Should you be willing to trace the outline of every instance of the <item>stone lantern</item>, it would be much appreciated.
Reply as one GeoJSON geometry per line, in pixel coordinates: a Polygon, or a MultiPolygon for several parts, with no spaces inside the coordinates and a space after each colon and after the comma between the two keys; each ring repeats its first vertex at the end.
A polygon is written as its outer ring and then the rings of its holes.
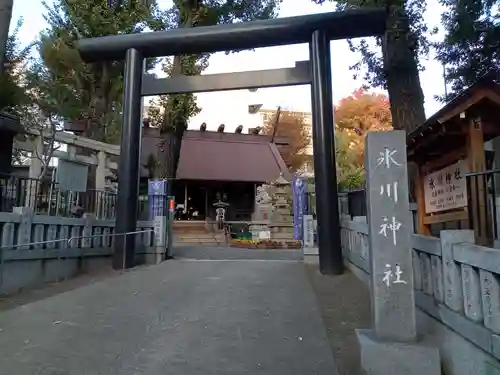
{"type": "Polygon", "coordinates": [[[273,239],[282,240],[290,240],[293,236],[293,217],[291,213],[290,203],[289,203],[288,198],[290,194],[290,182],[285,179],[281,173],[280,176],[270,184],[273,188],[272,196],[273,208],[273,215],[272,220],[269,226],[271,230],[273,239]]]}

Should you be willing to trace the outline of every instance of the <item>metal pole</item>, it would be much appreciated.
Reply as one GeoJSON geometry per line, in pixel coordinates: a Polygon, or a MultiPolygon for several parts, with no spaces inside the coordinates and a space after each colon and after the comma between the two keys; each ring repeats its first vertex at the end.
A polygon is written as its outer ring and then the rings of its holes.
{"type": "MultiPolygon", "coordinates": [[[[141,90],[143,58],[137,49],[128,49],[126,53],[124,80],[123,120],[122,124],[121,147],[118,175],[118,195],[116,225],[116,233],[125,233],[135,231],[137,218],[137,203],[141,134],[141,90]]],[[[135,241],[125,241],[123,236],[117,236],[115,243],[113,258],[113,268],[118,270],[123,267],[122,260],[126,260],[125,268],[134,267],[135,251],[135,241]],[[122,253],[126,251],[126,256],[122,253]]]]}
{"type": "Polygon", "coordinates": [[[173,224],[175,209],[175,199],[172,195],[167,198],[168,199],[169,209],[168,209],[167,232],[167,246],[166,250],[165,259],[172,259],[173,257],[173,248],[172,250],[173,242],[173,227],[172,229],[173,224]]]}
{"type": "Polygon", "coordinates": [[[313,32],[310,44],[310,55],[312,74],[311,92],[312,106],[313,132],[314,165],[317,206],[318,240],[320,271],[324,274],[343,274],[343,263],[340,236],[340,223],[337,186],[335,155],[332,86],[330,48],[330,41],[325,31],[317,30],[313,32]]]}
{"type": "MultiPolygon", "coordinates": [[[[127,255],[126,251],[123,251],[123,253],[122,266],[121,271],[124,272],[126,264],[126,255],[127,255]]],[[[124,247],[126,247],[127,239],[127,233],[125,233],[124,235],[123,233],[124,241],[124,247]]]]}

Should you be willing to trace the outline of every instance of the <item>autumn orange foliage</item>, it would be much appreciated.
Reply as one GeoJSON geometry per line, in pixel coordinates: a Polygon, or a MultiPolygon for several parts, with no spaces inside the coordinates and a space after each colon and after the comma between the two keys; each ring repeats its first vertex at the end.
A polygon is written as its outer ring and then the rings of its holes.
{"type": "MultiPolygon", "coordinates": [[[[305,114],[301,112],[285,111],[281,111],[275,134],[276,137],[286,137],[290,146],[280,150],[282,156],[286,164],[291,171],[296,171],[302,167],[304,163],[308,158],[306,151],[311,142],[310,127],[307,123],[305,114]]],[[[275,123],[275,115],[271,118],[266,119],[261,134],[272,135],[275,123]]]]}
{"type": "Polygon", "coordinates": [[[373,131],[384,131],[392,129],[392,123],[389,100],[386,94],[372,93],[360,88],[351,95],[339,101],[335,107],[335,111],[334,115],[336,131],[342,136],[348,138],[349,149],[357,155],[358,162],[362,165],[364,154],[364,140],[368,132],[373,131]]]}

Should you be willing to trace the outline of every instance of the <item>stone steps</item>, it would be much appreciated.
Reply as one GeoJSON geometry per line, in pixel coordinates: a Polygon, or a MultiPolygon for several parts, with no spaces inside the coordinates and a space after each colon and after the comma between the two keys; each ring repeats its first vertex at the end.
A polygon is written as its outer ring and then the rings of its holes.
{"type": "Polygon", "coordinates": [[[190,232],[174,233],[174,244],[200,244],[207,245],[211,244],[220,245],[227,243],[224,234],[219,232],[212,233],[205,230],[205,232],[190,232]]]}
{"type": "Polygon", "coordinates": [[[209,238],[199,237],[183,238],[179,238],[174,236],[174,245],[177,244],[189,244],[210,245],[224,245],[226,244],[225,239],[219,238],[209,238]]]}
{"type": "Polygon", "coordinates": [[[173,232],[176,233],[202,233],[207,232],[207,228],[203,225],[183,226],[176,226],[174,223],[173,228],[173,232]]]}

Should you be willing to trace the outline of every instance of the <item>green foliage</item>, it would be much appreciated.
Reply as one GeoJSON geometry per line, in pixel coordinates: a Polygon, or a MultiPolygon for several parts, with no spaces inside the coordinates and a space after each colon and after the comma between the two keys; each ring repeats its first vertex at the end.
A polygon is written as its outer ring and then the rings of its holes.
{"type": "Polygon", "coordinates": [[[447,83],[451,85],[451,91],[448,98],[442,97],[442,100],[449,99],[472,84],[491,69],[498,68],[500,61],[500,15],[498,11],[498,1],[490,0],[440,0],[441,4],[448,9],[442,16],[442,22],[445,32],[445,36],[442,42],[436,43],[437,57],[440,62],[446,66],[446,73],[447,83]]]}
{"type": "MultiPolygon", "coordinates": [[[[358,42],[348,41],[350,47],[352,51],[361,53],[361,59],[351,67],[357,77],[362,67],[366,68],[364,78],[368,86],[386,88],[390,96],[393,127],[397,129],[404,129],[411,132],[425,121],[424,98],[418,72],[422,67],[419,62],[419,57],[427,55],[429,48],[429,42],[426,36],[428,29],[423,16],[426,9],[426,1],[416,0],[338,0],[337,5],[337,11],[362,8],[383,8],[387,11],[386,26],[386,32],[383,38],[377,38],[374,47],[365,38],[358,42]]],[[[317,3],[322,3],[326,0],[312,0],[317,3]]]]}
{"type": "MultiPolygon", "coordinates": [[[[282,0],[174,0],[171,8],[163,12],[155,12],[155,18],[154,30],[166,30],[176,28],[186,28],[255,20],[275,17],[278,6],[282,0]]],[[[186,129],[189,118],[199,113],[201,109],[197,104],[194,94],[180,94],[176,95],[164,95],[150,102],[150,107],[148,115],[151,126],[159,129],[164,139],[159,142],[154,173],[156,178],[170,178],[175,177],[183,134],[186,129]]],[[[193,76],[201,74],[208,65],[209,54],[202,54],[198,55],[186,55],[164,60],[163,70],[169,77],[181,75],[193,76]]]]}
{"type": "MultiPolygon", "coordinates": [[[[32,80],[31,72],[28,69],[30,61],[29,55],[34,43],[25,47],[21,47],[17,37],[19,29],[22,25],[22,20],[20,20],[15,30],[9,37],[6,44],[5,67],[4,73],[0,79],[0,109],[18,116],[22,125],[28,130],[56,132],[60,124],[57,120],[58,107],[56,103],[50,103],[50,98],[41,95],[40,87],[37,86],[38,82],[32,80]]],[[[42,144],[43,151],[43,155],[35,155],[42,160],[44,174],[55,146],[53,137],[42,144]]],[[[28,158],[28,154],[24,150],[13,149],[13,164],[24,164],[28,158]]],[[[29,140],[30,136],[19,134],[18,138],[29,140]]]]}
{"type": "MultiPolygon", "coordinates": [[[[275,18],[278,7],[282,0],[174,0],[171,8],[164,12],[156,12],[156,19],[155,30],[166,30],[181,27],[191,27],[208,26],[261,19],[275,18]]],[[[176,95],[164,95],[150,102],[150,109],[148,114],[152,126],[159,128],[161,133],[174,133],[181,134],[186,129],[189,118],[199,113],[202,109],[197,106],[194,94],[180,94],[176,95]]],[[[163,70],[168,76],[183,75],[191,76],[199,75],[207,68],[209,55],[205,54],[179,56],[172,59],[164,59],[163,70]]]]}
{"type": "Polygon", "coordinates": [[[351,138],[350,134],[337,128],[335,134],[336,161],[337,171],[337,182],[339,191],[355,188],[362,186],[364,182],[364,168],[362,162],[360,162],[359,153],[351,148],[351,138]]]}
{"type": "Polygon", "coordinates": [[[18,34],[19,30],[22,25],[22,20],[19,21],[14,31],[8,38],[5,48],[4,72],[0,76],[0,111],[6,111],[14,114],[18,114],[20,106],[24,104],[27,99],[23,85],[22,75],[25,68],[32,45],[21,47],[18,38],[18,34]]]}
{"type": "MultiPolygon", "coordinates": [[[[150,101],[148,116],[152,127],[159,128],[161,133],[175,132],[180,130],[175,125],[182,127],[182,132],[187,126],[187,122],[189,118],[197,114],[202,110],[197,105],[194,94],[189,94],[165,95],[161,95],[156,99],[150,101]]],[[[199,75],[208,66],[208,55],[197,56],[191,55],[177,57],[174,59],[165,59],[162,65],[163,71],[169,76],[176,75],[174,69],[174,63],[179,64],[182,75],[199,75]]]]}
{"type": "MultiPolygon", "coordinates": [[[[427,35],[429,30],[424,18],[427,5],[426,1],[414,0],[337,0],[337,10],[342,11],[351,9],[368,8],[396,8],[401,15],[405,20],[393,25],[388,25],[398,37],[406,39],[408,48],[414,53],[415,57],[427,57],[430,45],[427,35]]],[[[358,78],[359,72],[363,67],[367,69],[363,77],[370,87],[378,87],[387,89],[387,82],[383,56],[380,52],[383,45],[383,38],[376,38],[376,46],[371,45],[366,39],[361,39],[360,42],[349,40],[349,45],[352,51],[361,53],[362,59],[351,67],[354,72],[354,78],[358,78]]],[[[312,0],[319,5],[327,1],[326,0],[312,0]]],[[[422,69],[420,63],[418,68],[422,69]]]]}
{"type": "Polygon", "coordinates": [[[129,33],[139,33],[149,25],[151,11],[149,7],[141,2],[134,2],[134,6],[125,6],[109,9],[107,0],[88,0],[83,2],[78,0],[56,0],[53,5],[43,2],[47,12],[45,18],[49,26],[42,32],[37,46],[41,59],[32,65],[28,74],[29,80],[40,96],[47,98],[47,105],[57,106],[60,117],[69,122],[76,122],[85,124],[84,135],[100,141],[115,141],[120,128],[120,115],[123,92],[123,62],[104,62],[87,64],[82,61],[75,47],[77,39],[129,33]]]}
{"type": "Polygon", "coordinates": [[[363,187],[365,183],[365,177],[364,168],[358,167],[351,170],[345,172],[338,181],[338,191],[342,191],[359,188],[363,187]]]}

